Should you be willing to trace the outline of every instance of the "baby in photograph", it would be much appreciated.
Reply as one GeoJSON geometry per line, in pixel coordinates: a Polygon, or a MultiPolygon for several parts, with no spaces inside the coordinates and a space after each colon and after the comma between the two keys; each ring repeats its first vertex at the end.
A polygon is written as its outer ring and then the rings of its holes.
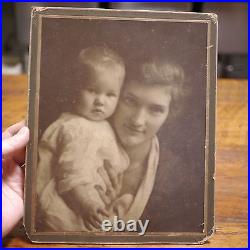
{"type": "Polygon", "coordinates": [[[37,173],[37,192],[40,205],[40,211],[48,227],[54,230],[58,230],[69,231],[73,230],[88,231],[98,227],[101,223],[99,215],[106,217],[113,212],[120,217],[128,209],[133,197],[131,194],[124,194],[113,202],[107,209],[102,201],[96,188],[97,184],[106,193],[107,188],[105,183],[98,171],[103,167],[105,160],[109,161],[111,166],[116,168],[115,173],[122,175],[129,165],[129,160],[127,154],[119,145],[116,139],[115,133],[107,120],[115,111],[119,98],[125,75],[125,67],[122,59],[112,50],[106,47],[90,47],[80,51],[78,59],[78,68],[75,77],[74,87],[78,83],[76,90],[76,98],[72,112],[62,113],[58,119],[47,128],[42,137],[39,146],[39,161],[37,173]]]}

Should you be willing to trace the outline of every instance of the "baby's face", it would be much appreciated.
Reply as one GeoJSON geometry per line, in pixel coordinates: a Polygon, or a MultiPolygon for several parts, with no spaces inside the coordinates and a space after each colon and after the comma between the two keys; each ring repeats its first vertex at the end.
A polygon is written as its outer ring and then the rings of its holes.
{"type": "Polygon", "coordinates": [[[80,96],[78,104],[78,113],[88,119],[94,121],[100,121],[106,119],[111,116],[114,112],[118,102],[121,88],[123,81],[123,77],[121,74],[117,74],[108,70],[100,70],[94,74],[84,86],[84,88],[80,90],[80,96]]]}

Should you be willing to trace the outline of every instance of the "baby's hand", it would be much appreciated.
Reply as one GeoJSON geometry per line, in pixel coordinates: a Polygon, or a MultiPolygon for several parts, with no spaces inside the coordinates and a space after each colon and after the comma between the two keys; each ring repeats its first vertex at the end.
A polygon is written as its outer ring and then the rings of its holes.
{"type": "Polygon", "coordinates": [[[83,190],[81,199],[80,204],[80,213],[84,221],[84,223],[88,230],[93,231],[91,230],[97,229],[101,229],[101,224],[105,217],[108,217],[108,212],[106,211],[104,203],[101,202],[98,196],[98,194],[96,190],[90,185],[86,185],[83,190]]]}

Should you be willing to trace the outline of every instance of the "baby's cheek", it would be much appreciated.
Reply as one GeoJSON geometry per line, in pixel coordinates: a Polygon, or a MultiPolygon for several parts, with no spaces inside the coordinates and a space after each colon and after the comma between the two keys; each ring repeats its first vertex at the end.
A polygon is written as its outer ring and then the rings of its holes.
{"type": "Polygon", "coordinates": [[[121,97],[116,97],[115,100],[116,105],[118,105],[118,103],[121,97]]]}
{"type": "Polygon", "coordinates": [[[111,110],[113,110],[113,112],[116,108],[118,103],[118,99],[113,98],[113,100],[111,100],[109,105],[111,110]]]}

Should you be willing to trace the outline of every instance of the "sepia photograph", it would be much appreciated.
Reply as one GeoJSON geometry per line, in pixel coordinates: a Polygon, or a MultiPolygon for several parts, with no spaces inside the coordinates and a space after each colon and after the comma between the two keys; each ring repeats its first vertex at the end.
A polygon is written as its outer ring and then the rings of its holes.
{"type": "Polygon", "coordinates": [[[202,243],[214,234],[215,113],[216,89],[217,17],[213,14],[205,14],[161,11],[124,11],[92,9],[55,8],[36,7],[32,9],[29,72],[29,98],[28,125],[31,130],[26,157],[25,208],[24,224],[28,236],[33,242],[110,243],[202,243]]]}

